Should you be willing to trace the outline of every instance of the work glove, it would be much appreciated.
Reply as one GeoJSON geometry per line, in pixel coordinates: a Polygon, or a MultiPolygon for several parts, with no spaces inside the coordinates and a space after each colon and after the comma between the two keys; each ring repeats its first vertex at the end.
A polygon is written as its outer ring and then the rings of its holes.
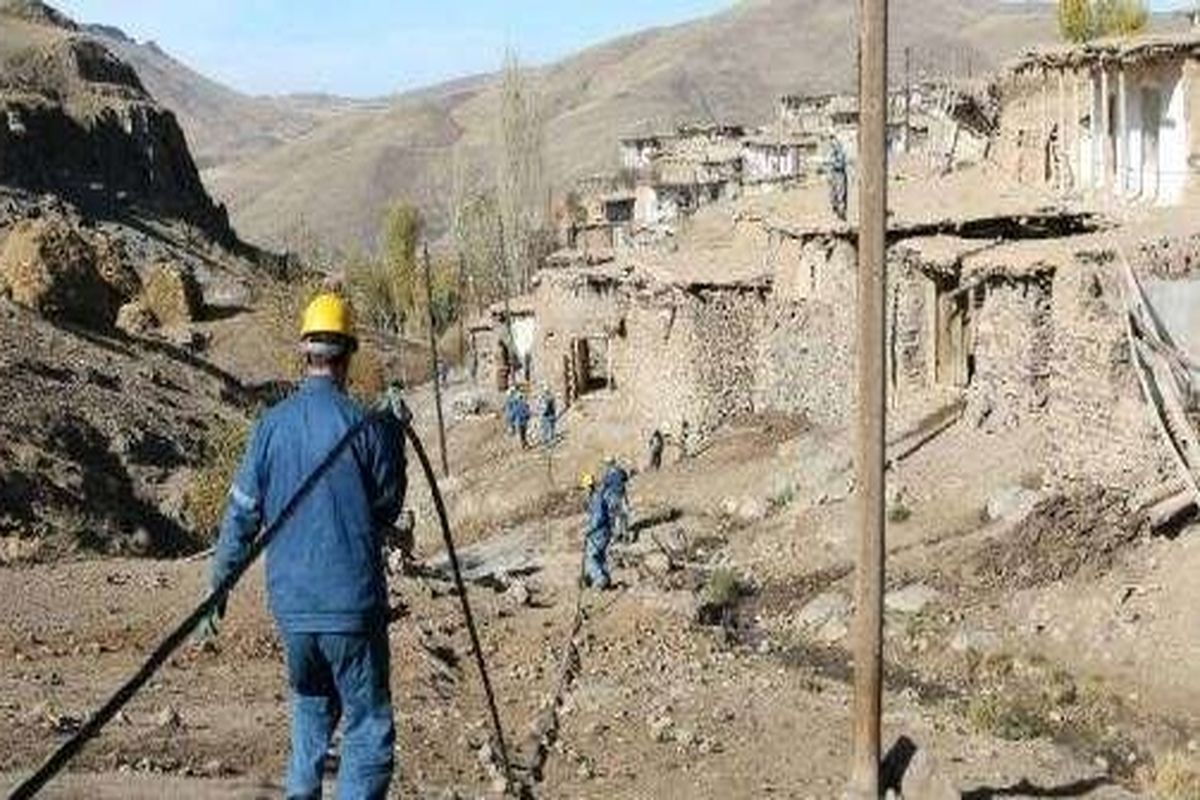
{"type": "Polygon", "coordinates": [[[194,634],[197,644],[204,646],[212,644],[219,632],[219,624],[225,613],[226,597],[222,596],[219,600],[197,625],[194,634]]]}
{"type": "Polygon", "coordinates": [[[405,429],[411,424],[412,414],[403,397],[401,384],[397,382],[392,382],[381,396],[375,407],[381,412],[390,413],[405,429]]]}

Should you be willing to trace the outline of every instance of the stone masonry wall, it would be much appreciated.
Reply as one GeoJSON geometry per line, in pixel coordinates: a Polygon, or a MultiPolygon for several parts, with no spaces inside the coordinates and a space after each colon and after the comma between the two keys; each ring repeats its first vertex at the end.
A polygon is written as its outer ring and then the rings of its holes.
{"type": "Polygon", "coordinates": [[[988,430],[1012,428],[1043,412],[1049,399],[1050,359],[1053,337],[1051,312],[1052,296],[1052,273],[1041,273],[1033,276],[1011,277],[993,276],[971,294],[975,319],[974,363],[976,371],[967,390],[969,417],[988,430]]]}
{"type": "Polygon", "coordinates": [[[1142,396],[1126,340],[1121,278],[1110,257],[1082,254],[1071,268],[1060,270],[1056,276],[1052,306],[1054,367],[1049,382],[1048,444],[1052,480],[1058,484],[1093,482],[1136,490],[1160,483],[1162,477],[1170,474],[1170,462],[1142,396]]]}

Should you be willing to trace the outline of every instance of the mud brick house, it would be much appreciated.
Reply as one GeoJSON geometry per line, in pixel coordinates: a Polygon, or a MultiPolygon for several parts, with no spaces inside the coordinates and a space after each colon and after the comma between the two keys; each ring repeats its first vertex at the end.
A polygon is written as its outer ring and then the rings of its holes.
{"type": "MultiPolygon", "coordinates": [[[[890,234],[887,373],[892,436],[910,433],[931,417],[953,408],[964,423],[1001,437],[1017,432],[1031,442],[1030,462],[1051,484],[1085,481],[1146,493],[1172,479],[1171,459],[1142,392],[1131,357],[1127,324],[1129,293],[1112,235],[1092,215],[1046,207],[1044,194],[971,193],[971,186],[994,185],[1000,178],[993,171],[898,185],[890,234]],[[942,206],[929,207],[929,197],[942,198],[942,206]]],[[[699,443],[740,415],[763,412],[795,415],[823,428],[842,429],[854,418],[855,237],[853,228],[803,210],[807,201],[818,207],[820,192],[782,192],[775,213],[743,213],[725,242],[661,252],[630,253],[603,264],[582,263],[541,273],[530,304],[535,318],[531,372],[569,403],[588,393],[607,399],[644,430],[687,423],[699,443]]],[[[1167,240],[1160,248],[1134,248],[1130,257],[1153,302],[1197,286],[1200,242],[1167,240]]],[[[1194,313],[1167,300],[1161,315],[1180,331],[1175,340],[1188,342],[1194,313]]]]}
{"type": "Polygon", "coordinates": [[[1175,206],[1196,195],[1200,145],[1200,33],[1194,32],[1097,41],[1082,45],[1033,51],[1009,68],[999,84],[1002,105],[996,157],[1024,182],[1051,184],[1062,193],[1085,192],[1118,202],[1175,206]]]}

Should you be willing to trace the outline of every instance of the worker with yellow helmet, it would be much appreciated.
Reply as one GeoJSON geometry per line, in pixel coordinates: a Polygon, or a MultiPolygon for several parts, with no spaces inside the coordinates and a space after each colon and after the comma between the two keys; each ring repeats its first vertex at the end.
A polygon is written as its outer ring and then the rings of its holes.
{"type": "MultiPolygon", "coordinates": [[[[291,692],[292,746],[286,781],[287,797],[320,797],[325,757],[340,718],[342,730],[337,792],[338,797],[384,798],[392,777],[395,737],[389,682],[388,611],[381,534],[399,516],[406,488],[402,422],[391,415],[379,415],[366,422],[280,529],[265,551],[268,603],[282,637],[291,692]]],[[[212,564],[213,587],[241,564],[265,520],[275,520],[296,489],[350,431],[364,421],[365,411],[345,393],[349,365],[357,346],[351,307],[338,294],[322,293],[307,306],[301,323],[300,348],[305,360],[305,376],[295,393],[264,413],[256,425],[233,483],[212,564]]],[[[201,636],[213,637],[223,606],[201,624],[201,636]]]]}

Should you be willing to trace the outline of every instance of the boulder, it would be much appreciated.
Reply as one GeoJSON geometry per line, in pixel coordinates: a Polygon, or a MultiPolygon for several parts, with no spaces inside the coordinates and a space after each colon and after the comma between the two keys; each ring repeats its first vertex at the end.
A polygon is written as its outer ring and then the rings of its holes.
{"type": "Polygon", "coordinates": [[[158,325],[165,328],[183,328],[197,319],[203,309],[203,296],[199,285],[190,269],[174,263],[164,262],[153,267],[144,284],[141,297],[142,304],[153,316],[158,325]]]}
{"type": "Polygon", "coordinates": [[[886,594],[884,603],[887,610],[900,614],[913,615],[921,613],[927,606],[938,598],[939,594],[937,590],[923,584],[915,583],[893,591],[886,594]]]}
{"type": "Polygon", "coordinates": [[[115,325],[119,330],[132,335],[143,335],[154,327],[155,321],[154,317],[139,300],[133,300],[121,306],[117,314],[115,325]]]}
{"type": "Polygon", "coordinates": [[[132,266],[123,241],[120,239],[98,234],[93,241],[96,258],[96,267],[101,277],[113,291],[121,303],[128,303],[138,296],[142,288],[141,279],[132,266]]]}
{"type": "Polygon", "coordinates": [[[1001,488],[990,495],[987,502],[986,513],[989,521],[1010,520],[1018,520],[1028,515],[1035,507],[1041,498],[1040,492],[1018,486],[1001,488]]]}
{"type": "Polygon", "coordinates": [[[852,604],[846,595],[838,591],[830,591],[816,597],[801,609],[796,619],[797,625],[802,628],[813,638],[824,643],[835,643],[846,637],[849,631],[849,619],[852,612],[852,604]]]}
{"type": "Polygon", "coordinates": [[[0,251],[0,277],[12,299],[49,319],[70,322],[100,330],[111,328],[116,319],[119,303],[118,295],[101,276],[96,263],[96,252],[90,243],[67,221],[55,216],[23,221],[14,226],[0,251]]]}

